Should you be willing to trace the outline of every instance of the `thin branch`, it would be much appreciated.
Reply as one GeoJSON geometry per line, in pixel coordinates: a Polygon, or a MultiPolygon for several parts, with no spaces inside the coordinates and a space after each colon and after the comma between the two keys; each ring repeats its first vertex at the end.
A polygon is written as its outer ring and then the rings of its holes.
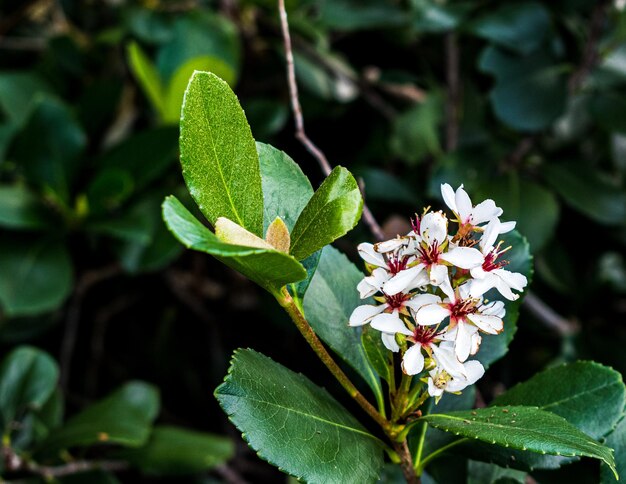
{"type": "Polygon", "coordinates": [[[455,32],[450,32],[445,35],[446,78],[447,84],[446,119],[446,149],[448,152],[453,151],[457,148],[459,135],[459,114],[460,92],[459,69],[459,55],[458,40],[455,32]]]}
{"type": "Polygon", "coordinates": [[[60,357],[60,386],[66,393],[69,382],[71,363],[76,344],[81,311],[82,302],[85,295],[93,286],[102,281],[115,276],[121,272],[121,268],[115,264],[106,267],[86,272],[79,280],[77,284],[72,298],[68,307],[65,328],[61,344],[60,357]]]}
{"type": "Polygon", "coordinates": [[[533,315],[547,326],[555,331],[563,337],[569,336],[575,334],[579,331],[578,325],[573,321],[567,319],[560,315],[549,306],[531,291],[528,292],[523,302],[523,306],[530,311],[533,315]]]}
{"type": "Polygon", "coordinates": [[[576,92],[582,85],[584,81],[588,76],[599,60],[598,43],[605,25],[606,13],[608,2],[604,1],[600,1],[595,6],[592,12],[588,37],[583,52],[582,61],[578,68],[573,73],[568,82],[568,86],[570,94],[576,92]]]}
{"type": "MultiPolygon", "coordinates": [[[[298,139],[317,161],[323,173],[328,176],[332,170],[331,166],[323,152],[308,138],[305,131],[302,110],[299,99],[295,71],[293,52],[286,9],[284,0],[278,0],[278,4],[280,16],[282,33],[284,44],[287,68],[287,77],[291,103],[296,128],[295,137],[298,139]]],[[[383,240],[384,236],[382,229],[376,220],[366,204],[363,205],[363,217],[366,223],[374,235],[379,240],[383,240]]]]}
{"type": "Polygon", "coordinates": [[[31,474],[40,476],[47,480],[63,477],[95,470],[101,470],[113,472],[117,472],[129,469],[128,463],[122,461],[102,460],[92,461],[78,460],[57,466],[48,466],[40,465],[34,462],[26,460],[19,456],[11,447],[2,446],[2,455],[6,468],[10,472],[27,472],[31,474]]]}

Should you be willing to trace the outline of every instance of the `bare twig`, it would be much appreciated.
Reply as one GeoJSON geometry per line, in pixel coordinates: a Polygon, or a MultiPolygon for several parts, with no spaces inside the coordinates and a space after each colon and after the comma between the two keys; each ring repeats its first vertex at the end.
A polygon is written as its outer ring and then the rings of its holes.
{"type": "Polygon", "coordinates": [[[85,295],[93,286],[102,281],[115,276],[121,272],[121,268],[117,264],[86,272],[79,280],[77,284],[72,298],[68,306],[66,323],[60,350],[60,386],[65,392],[68,386],[70,375],[71,362],[74,352],[76,343],[82,302],[85,295]]]}
{"type": "Polygon", "coordinates": [[[102,460],[92,461],[78,460],[57,466],[44,466],[24,459],[15,453],[11,447],[2,446],[2,454],[6,469],[10,472],[27,472],[31,474],[40,476],[47,480],[95,470],[101,470],[113,472],[117,472],[125,470],[129,467],[127,463],[122,461],[102,460]]]}
{"type": "MultiPolygon", "coordinates": [[[[284,44],[287,68],[287,77],[291,103],[296,128],[295,137],[298,139],[317,161],[324,174],[328,176],[332,170],[331,166],[323,152],[308,138],[305,131],[302,110],[299,100],[296,79],[292,46],[286,9],[284,0],[278,0],[278,4],[280,15],[282,33],[284,44]]],[[[382,240],[384,236],[382,229],[365,203],[363,209],[363,217],[366,223],[376,238],[382,240]]]]}
{"type": "Polygon", "coordinates": [[[577,333],[579,329],[577,324],[573,321],[567,319],[560,315],[543,301],[535,294],[531,291],[528,291],[523,303],[524,307],[528,310],[543,323],[548,327],[552,329],[560,335],[564,337],[577,333]]]}
{"type": "Polygon", "coordinates": [[[574,72],[571,76],[568,82],[568,86],[570,94],[575,92],[580,88],[587,77],[599,60],[598,45],[605,23],[606,17],[606,13],[608,2],[604,1],[599,1],[595,6],[591,15],[589,32],[583,52],[582,61],[578,68],[574,72]]]}
{"type": "Polygon", "coordinates": [[[458,145],[459,129],[459,114],[460,92],[459,69],[459,52],[457,36],[454,32],[450,32],[445,35],[446,78],[447,84],[446,119],[446,148],[447,152],[454,151],[458,145]]]}

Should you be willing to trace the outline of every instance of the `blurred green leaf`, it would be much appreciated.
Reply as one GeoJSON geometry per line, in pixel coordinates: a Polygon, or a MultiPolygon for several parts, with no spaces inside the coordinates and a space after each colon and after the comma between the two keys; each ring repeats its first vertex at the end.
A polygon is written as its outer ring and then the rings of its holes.
{"type": "Polygon", "coordinates": [[[419,33],[441,33],[457,29],[465,19],[471,10],[475,5],[470,2],[440,3],[435,0],[411,0],[415,19],[411,26],[419,33]]]}
{"type": "Polygon", "coordinates": [[[258,236],[263,236],[263,198],[258,156],[254,140],[244,114],[235,95],[226,83],[211,73],[196,72],[190,81],[186,94],[181,121],[180,156],[185,180],[191,194],[202,212],[212,225],[220,217],[226,217],[258,236]]]}
{"type": "Polygon", "coordinates": [[[623,225],[626,221],[626,191],[612,184],[597,176],[596,172],[581,164],[571,163],[569,164],[549,164],[544,167],[542,172],[545,179],[552,187],[565,201],[570,206],[595,221],[606,225],[623,225]]]}
{"type": "Polygon", "coordinates": [[[216,398],[233,423],[237,426],[250,446],[256,451],[260,457],[301,480],[311,482],[373,482],[377,477],[382,466],[382,452],[379,441],[373,436],[323,388],[317,386],[304,376],[293,372],[254,350],[240,350],[235,351],[226,380],[215,391],[216,398]]]}
{"type": "Polygon", "coordinates": [[[126,170],[115,168],[106,168],[96,175],[92,180],[87,189],[87,196],[89,204],[89,209],[91,213],[100,213],[104,211],[111,211],[117,209],[132,193],[134,189],[134,181],[131,176],[126,170]]]}
{"type": "Polygon", "coordinates": [[[544,130],[563,113],[566,107],[567,94],[566,77],[562,67],[555,64],[545,51],[541,50],[524,57],[517,56],[495,47],[491,46],[484,49],[479,62],[479,68],[484,72],[491,74],[495,77],[495,85],[489,95],[496,117],[513,129],[530,132],[544,130]]]}
{"type": "Polygon", "coordinates": [[[127,52],[129,65],[132,72],[156,112],[163,117],[165,112],[165,89],[161,78],[152,62],[136,42],[131,42],[127,47],[127,52]]]}
{"type": "Polygon", "coordinates": [[[125,10],[126,15],[125,21],[130,31],[136,36],[145,42],[156,44],[164,43],[170,40],[172,36],[172,32],[170,16],[161,12],[155,10],[144,8],[141,6],[131,6],[125,10]]]}
{"type": "Polygon", "coordinates": [[[507,48],[524,55],[529,54],[541,46],[550,28],[550,13],[545,6],[537,2],[517,2],[513,3],[505,3],[494,10],[489,11],[470,23],[468,27],[469,31],[498,45],[507,48]]]}
{"type": "Polygon", "coordinates": [[[72,263],[67,248],[60,242],[51,240],[45,237],[40,237],[36,239],[4,235],[0,239],[0,304],[7,315],[12,317],[19,316],[35,315],[57,309],[69,295],[72,289],[72,263]]]}
{"type": "Polygon", "coordinates": [[[334,30],[349,31],[390,28],[398,27],[406,25],[408,20],[407,12],[400,7],[394,2],[387,0],[322,0],[319,7],[319,20],[323,27],[334,30]]]}
{"type": "Polygon", "coordinates": [[[468,477],[467,484],[510,484],[514,483],[525,484],[527,481],[526,473],[517,470],[504,468],[493,464],[473,461],[468,461],[468,477]]]}
{"type": "Polygon", "coordinates": [[[306,277],[306,272],[303,266],[292,257],[284,253],[275,250],[241,246],[229,244],[221,241],[195,218],[175,197],[171,196],[165,199],[163,206],[163,217],[168,227],[177,239],[188,248],[208,253],[214,256],[223,263],[240,272],[274,294],[278,293],[279,289],[287,283],[299,281],[306,277]]]}
{"type": "Polygon", "coordinates": [[[159,475],[177,475],[194,474],[209,470],[225,462],[234,456],[234,443],[228,438],[212,434],[197,432],[177,427],[167,426],[156,426],[152,432],[150,438],[144,447],[125,451],[120,455],[123,459],[146,474],[159,475]]]}
{"type": "Polygon", "coordinates": [[[479,198],[491,198],[504,210],[503,220],[517,220],[516,229],[527,238],[531,248],[534,253],[541,251],[554,235],[560,214],[560,206],[554,194],[536,183],[520,179],[517,173],[511,173],[507,179],[499,178],[493,181],[480,184],[475,192],[479,198]]]}
{"type": "Polygon", "coordinates": [[[159,391],[153,386],[137,380],[124,385],[103,399],[91,405],[78,414],[72,417],[60,428],[49,435],[39,448],[39,452],[50,453],[73,447],[84,447],[99,444],[117,444],[130,447],[140,447],[148,441],[153,422],[159,412],[160,404],[159,391]]]}
{"type": "Polygon", "coordinates": [[[326,50],[318,49],[316,55],[323,58],[325,63],[334,66],[332,70],[327,68],[316,58],[297,51],[293,51],[295,70],[298,82],[311,93],[321,99],[346,103],[353,101],[359,95],[359,89],[354,80],[355,75],[353,70],[344,59],[333,53],[326,50]]]}
{"type": "Polygon", "coordinates": [[[28,346],[22,346],[15,349],[5,356],[0,367],[0,427],[4,435],[10,435],[15,428],[12,424],[15,420],[24,417],[23,413],[29,411],[40,410],[52,395],[58,382],[59,371],[56,362],[46,353],[36,348],[28,346]]]}
{"type": "MultiPolygon", "coordinates": [[[[626,473],[626,418],[622,418],[622,419],[610,435],[606,439],[605,444],[614,450],[615,454],[616,466],[618,474],[623,478],[626,473]]],[[[611,470],[608,466],[602,466],[601,471],[600,480],[601,484],[617,483],[618,481],[611,470]]]]}
{"type": "Polygon", "coordinates": [[[362,272],[348,260],[346,256],[331,246],[327,246],[323,249],[320,261],[304,299],[304,312],[309,322],[318,336],[327,344],[344,360],[359,373],[377,395],[382,393],[380,382],[368,360],[361,342],[361,328],[348,327],[348,322],[354,308],[368,302],[360,300],[356,286],[364,276],[362,272]]]}
{"type": "Polygon", "coordinates": [[[18,127],[22,125],[28,118],[35,101],[42,95],[52,95],[52,91],[50,87],[32,72],[0,72],[0,107],[12,124],[18,127]]]}
{"type": "Polygon", "coordinates": [[[626,109],[626,100],[623,93],[614,91],[595,93],[592,98],[590,106],[590,112],[596,122],[602,127],[608,131],[616,131],[622,133],[626,133],[626,121],[623,114],[626,109]]]}
{"type": "Polygon", "coordinates": [[[415,192],[402,180],[386,171],[376,168],[369,168],[358,174],[363,181],[365,192],[365,198],[369,200],[377,200],[389,202],[402,202],[416,207],[418,203],[418,198],[415,192]]]}
{"type": "Polygon", "coordinates": [[[79,157],[85,148],[87,140],[83,131],[66,105],[50,98],[40,98],[34,107],[24,127],[15,138],[10,152],[10,156],[32,182],[51,189],[64,201],[68,202],[72,184],[78,170],[80,161],[79,157]]]}
{"type": "Polygon", "coordinates": [[[198,9],[192,13],[176,16],[172,29],[172,36],[161,48],[158,52],[156,60],[157,68],[164,82],[169,83],[179,68],[189,60],[204,56],[219,59],[229,67],[236,81],[238,76],[241,52],[239,36],[236,26],[224,16],[198,9]]]}
{"type": "Polygon", "coordinates": [[[442,151],[439,136],[439,126],[443,118],[443,102],[440,95],[433,93],[428,96],[425,101],[416,105],[403,113],[393,121],[390,142],[390,147],[393,154],[410,163],[414,164],[420,161],[427,155],[440,155],[442,151]]]}
{"type": "Polygon", "coordinates": [[[302,211],[295,224],[291,233],[291,246],[290,253],[298,260],[304,259],[345,234],[353,228],[359,221],[363,205],[363,200],[357,183],[348,170],[342,167],[336,167],[329,175],[314,194],[302,211]]]}
{"type": "Polygon", "coordinates": [[[284,102],[267,98],[259,97],[242,101],[244,110],[256,140],[265,140],[279,132],[283,129],[289,117],[289,106],[284,102]]]}
{"type": "Polygon", "coordinates": [[[369,363],[379,376],[388,382],[391,381],[393,368],[393,353],[386,348],[381,340],[380,333],[367,326],[362,331],[361,339],[362,345],[369,363]]]}
{"type": "Polygon", "coordinates": [[[15,229],[40,229],[48,226],[50,214],[46,212],[39,198],[24,185],[0,185],[0,214],[0,226],[15,229]]]}

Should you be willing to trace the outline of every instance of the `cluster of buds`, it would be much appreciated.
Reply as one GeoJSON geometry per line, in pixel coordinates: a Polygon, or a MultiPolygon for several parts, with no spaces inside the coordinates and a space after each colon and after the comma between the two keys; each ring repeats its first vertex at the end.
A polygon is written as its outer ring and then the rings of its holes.
{"type": "Polygon", "coordinates": [[[506,299],[515,301],[528,282],[525,276],[505,269],[507,261],[500,258],[510,247],[502,248],[502,242],[497,242],[499,235],[514,230],[515,222],[501,222],[502,209],[489,199],[474,206],[462,186],[455,191],[447,183],[441,186],[442,198],[455,216],[450,220],[456,223],[456,232],[449,234],[449,220],[443,212],[426,210],[412,221],[412,232],[377,244],[361,243],[358,248],[369,273],[357,286],[361,299],[373,297],[376,304],[358,306],[350,316],[349,326],[368,325],[381,332],[382,342],[390,351],[402,353],[402,370],[409,375],[423,374],[430,395],[439,398],[446,392],[457,393],[483,376],[485,370],[479,361],[467,359],[478,352],[482,339],[481,333],[495,335],[502,332],[505,309],[503,301],[487,301],[483,295],[494,288],[506,299]]]}

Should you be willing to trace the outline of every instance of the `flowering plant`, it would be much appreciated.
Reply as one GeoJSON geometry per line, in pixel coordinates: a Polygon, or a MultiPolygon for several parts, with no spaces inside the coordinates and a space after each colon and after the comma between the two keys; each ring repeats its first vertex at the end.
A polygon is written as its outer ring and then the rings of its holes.
{"type": "Polygon", "coordinates": [[[451,463],[440,457],[457,453],[456,464],[469,457],[487,463],[507,478],[518,479],[528,470],[557,467],[581,456],[600,460],[605,478],[617,475],[613,450],[597,441],[612,432],[623,414],[626,392],[618,372],[594,363],[580,362],[549,369],[473,410],[476,399],[475,384],[491,364],[505,354],[514,333],[520,302],[532,271],[528,243],[515,229],[515,222],[500,220],[503,211],[490,199],[474,206],[463,187],[440,186],[443,198],[453,216],[428,209],[413,219],[410,233],[374,244],[362,243],[357,248],[367,270],[366,276],[330,244],[353,228],[360,219],[363,203],[358,185],[346,168],[336,167],[316,191],[294,161],[278,149],[254,141],[242,109],[228,85],[210,73],[196,72],[187,87],[181,120],[180,150],[183,175],[192,197],[214,230],[207,228],[173,195],[165,199],[162,216],[173,234],[188,248],[208,253],[254,281],[272,295],[294,323],[308,344],[360,409],[355,415],[323,388],[252,349],[236,350],[226,379],[214,392],[221,406],[259,456],[301,480],[309,482],[375,482],[383,473],[389,481],[396,467],[407,482],[418,482],[422,475],[441,483],[451,463]],[[366,397],[368,386],[376,402],[366,397]],[[367,427],[359,420],[367,415],[367,427]]]}

